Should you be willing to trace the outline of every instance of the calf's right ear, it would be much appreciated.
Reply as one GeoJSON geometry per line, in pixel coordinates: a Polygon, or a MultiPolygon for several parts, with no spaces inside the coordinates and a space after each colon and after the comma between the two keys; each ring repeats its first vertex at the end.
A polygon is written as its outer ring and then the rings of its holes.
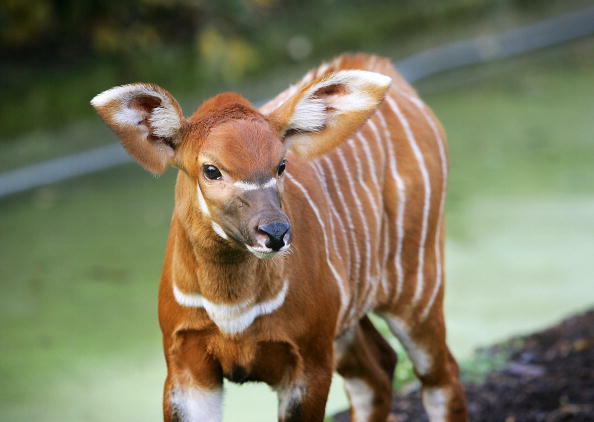
{"type": "Polygon", "coordinates": [[[140,83],[134,83],[115,87],[99,94],[92,99],[91,103],[108,126],[117,134],[126,150],[134,158],[146,169],[155,174],[162,174],[166,169],[168,164],[174,155],[175,148],[181,139],[180,130],[184,121],[184,117],[180,105],[170,93],[156,85],[140,83]]]}

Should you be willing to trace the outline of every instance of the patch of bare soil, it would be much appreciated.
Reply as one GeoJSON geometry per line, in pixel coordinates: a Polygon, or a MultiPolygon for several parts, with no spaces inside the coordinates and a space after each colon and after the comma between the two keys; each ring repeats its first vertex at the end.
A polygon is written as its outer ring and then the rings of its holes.
{"type": "MultiPolygon", "coordinates": [[[[508,357],[506,364],[500,369],[492,372],[479,384],[465,382],[470,416],[470,420],[476,422],[594,422],[594,309],[585,313],[570,318],[555,326],[538,333],[514,339],[501,345],[493,346],[486,351],[488,356],[500,356],[504,352],[508,357]]],[[[422,408],[419,390],[404,395],[396,395],[393,404],[393,413],[399,422],[429,421],[422,408]]],[[[347,413],[336,415],[335,422],[347,422],[349,419],[347,413]]]]}

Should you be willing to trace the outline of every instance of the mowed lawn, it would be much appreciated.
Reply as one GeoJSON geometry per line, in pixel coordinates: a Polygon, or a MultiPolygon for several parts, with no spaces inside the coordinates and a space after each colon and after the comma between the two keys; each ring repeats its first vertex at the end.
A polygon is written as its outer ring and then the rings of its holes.
{"type": "MultiPolygon", "coordinates": [[[[447,279],[447,317],[452,348],[462,361],[469,359],[473,348],[525,331],[536,329],[594,304],[594,60],[583,56],[594,47],[593,40],[584,40],[570,46],[511,61],[454,72],[421,84],[425,97],[445,125],[449,135],[451,170],[448,206],[447,279]]],[[[0,296],[0,420],[58,422],[151,421],[160,419],[161,384],[164,372],[156,313],[156,293],[173,199],[174,171],[156,179],[132,164],[1,200],[0,205],[0,277],[3,292],[0,296]]],[[[262,387],[234,389],[226,407],[226,421],[275,420],[274,395],[262,387]]],[[[330,410],[345,402],[336,388],[330,410]]]]}

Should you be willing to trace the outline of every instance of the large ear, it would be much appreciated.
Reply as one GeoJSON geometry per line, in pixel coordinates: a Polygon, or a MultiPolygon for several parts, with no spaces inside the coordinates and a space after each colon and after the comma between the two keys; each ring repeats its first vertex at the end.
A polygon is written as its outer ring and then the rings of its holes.
{"type": "Polygon", "coordinates": [[[342,70],[313,81],[305,86],[268,115],[269,119],[293,150],[305,157],[317,157],[336,147],[354,133],[375,110],[382,101],[392,78],[378,73],[360,70],[342,70]]]}
{"type": "Polygon", "coordinates": [[[119,137],[123,145],[131,156],[137,160],[143,167],[155,174],[161,174],[166,170],[169,160],[173,157],[175,148],[180,139],[180,129],[184,120],[183,114],[180,106],[170,93],[156,85],[139,83],[114,87],[99,94],[92,99],[91,103],[105,122],[119,137]]]}

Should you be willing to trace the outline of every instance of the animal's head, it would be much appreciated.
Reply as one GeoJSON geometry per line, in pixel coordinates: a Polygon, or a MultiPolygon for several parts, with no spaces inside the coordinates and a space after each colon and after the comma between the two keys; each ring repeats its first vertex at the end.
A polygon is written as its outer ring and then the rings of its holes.
{"type": "Polygon", "coordinates": [[[116,133],[131,156],[152,173],[162,174],[170,164],[182,171],[185,185],[190,186],[178,201],[186,201],[186,219],[209,224],[213,235],[235,247],[246,248],[260,258],[269,258],[289,248],[291,240],[291,223],[281,207],[284,168],[291,168],[285,157],[289,149],[305,158],[314,158],[337,146],[356,131],[381,102],[390,82],[387,76],[360,70],[344,70],[310,82],[267,114],[260,112],[238,94],[228,93],[218,95],[207,101],[189,118],[185,118],[180,105],[170,93],[156,85],[138,83],[115,87],[96,96],[91,103],[110,128],[116,133]]]}

